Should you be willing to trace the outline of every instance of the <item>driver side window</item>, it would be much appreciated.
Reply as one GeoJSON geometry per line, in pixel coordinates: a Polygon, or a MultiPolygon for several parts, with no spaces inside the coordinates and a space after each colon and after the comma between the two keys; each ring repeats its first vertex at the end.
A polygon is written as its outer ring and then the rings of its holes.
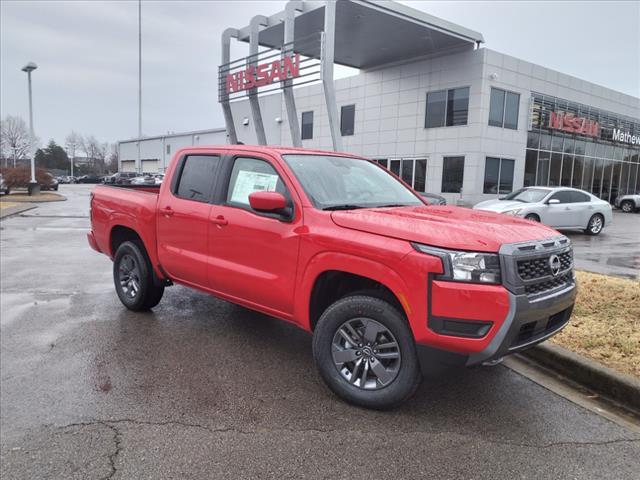
{"type": "Polygon", "coordinates": [[[273,191],[281,193],[287,198],[289,197],[285,184],[272,166],[267,162],[263,160],[252,158],[239,157],[235,159],[228,187],[226,200],[228,204],[242,207],[249,208],[249,194],[259,191],[273,191]]]}

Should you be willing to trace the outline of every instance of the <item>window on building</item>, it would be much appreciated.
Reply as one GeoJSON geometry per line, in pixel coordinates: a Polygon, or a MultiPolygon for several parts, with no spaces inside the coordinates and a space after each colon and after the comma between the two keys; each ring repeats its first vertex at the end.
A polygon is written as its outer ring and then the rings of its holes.
{"type": "Polygon", "coordinates": [[[487,194],[503,194],[510,193],[513,189],[514,160],[510,159],[504,159],[493,157],[486,157],[485,170],[484,187],[483,192],[487,194]]]}
{"type": "Polygon", "coordinates": [[[524,181],[523,185],[524,187],[536,185],[537,156],[537,150],[527,150],[526,155],[525,166],[524,181]]]}
{"type": "Polygon", "coordinates": [[[355,107],[355,105],[347,105],[341,107],[341,136],[349,136],[354,135],[355,107]]]}
{"type": "Polygon", "coordinates": [[[519,109],[520,94],[519,94],[495,88],[491,88],[489,120],[489,125],[494,126],[511,129],[517,129],[519,109]]]}
{"type": "Polygon", "coordinates": [[[415,162],[414,188],[417,192],[424,192],[426,187],[426,173],[427,159],[417,159],[415,162]]]}
{"type": "Polygon", "coordinates": [[[205,202],[209,201],[211,189],[220,160],[219,156],[191,155],[184,159],[177,184],[174,192],[176,196],[190,200],[205,202]]]}
{"type": "Polygon", "coordinates": [[[166,153],[168,156],[171,152],[171,146],[172,145],[168,144],[166,146],[166,153]]]}
{"type": "Polygon", "coordinates": [[[413,160],[407,159],[402,160],[401,177],[404,182],[411,186],[413,185],[413,160]]]}
{"type": "Polygon", "coordinates": [[[312,111],[302,112],[301,123],[301,139],[304,140],[313,138],[313,120],[314,112],[312,111]]]}
{"type": "Polygon", "coordinates": [[[427,93],[425,124],[425,128],[432,128],[446,126],[466,125],[468,120],[469,87],[460,88],[431,92],[427,93]]]}
{"type": "Polygon", "coordinates": [[[398,176],[400,176],[400,160],[391,160],[390,162],[390,166],[389,168],[391,172],[398,176]]]}
{"type": "Polygon", "coordinates": [[[461,193],[464,174],[464,156],[457,156],[453,157],[443,157],[443,170],[441,192],[450,193],[461,193]]]}

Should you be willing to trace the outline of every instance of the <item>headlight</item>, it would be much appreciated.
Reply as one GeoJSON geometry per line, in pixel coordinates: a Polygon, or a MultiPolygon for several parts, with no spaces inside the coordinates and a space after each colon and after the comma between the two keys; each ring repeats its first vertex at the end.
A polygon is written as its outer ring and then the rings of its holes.
{"type": "Polygon", "coordinates": [[[505,210],[507,211],[502,212],[503,214],[512,216],[516,216],[522,209],[520,208],[516,208],[518,209],[505,210]]]}
{"type": "Polygon", "coordinates": [[[456,251],[441,249],[414,243],[413,246],[420,252],[440,257],[443,263],[443,267],[444,273],[439,277],[445,279],[466,282],[478,283],[501,284],[501,275],[499,255],[489,253],[456,251]]]}

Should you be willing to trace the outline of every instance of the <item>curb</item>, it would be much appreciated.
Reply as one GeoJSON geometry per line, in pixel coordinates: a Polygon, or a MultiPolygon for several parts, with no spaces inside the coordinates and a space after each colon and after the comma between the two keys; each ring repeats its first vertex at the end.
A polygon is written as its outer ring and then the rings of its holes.
{"type": "Polygon", "coordinates": [[[519,354],[535,361],[545,367],[581,384],[597,393],[609,398],[636,412],[640,412],[640,380],[628,375],[617,372],[583,356],[577,354],[557,345],[549,344],[543,344],[519,353],[519,354]]]}

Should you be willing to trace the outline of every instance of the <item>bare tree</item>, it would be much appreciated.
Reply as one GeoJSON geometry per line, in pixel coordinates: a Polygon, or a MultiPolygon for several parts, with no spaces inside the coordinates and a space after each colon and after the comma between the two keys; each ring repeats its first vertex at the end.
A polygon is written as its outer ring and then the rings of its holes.
{"type": "Polygon", "coordinates": [[[108,157],[107,165],[110,173],[118,172],[118,159],[119,161],[117,144],[112,144],[110,150],[108,157]]]}
{"type": "Polygon", "coordinates": [[[37,143],[37,138],[31,138],[29,131],[25,122],[21,117],[13,116],[7,116],[6,119],[0,122],[0,145],[3,155],[6,159],[10,157],[13,159],[13,166],[15,167],[18,160],[27,159],[37,143]]]}
{"type": "Polygon", "coordinates": [[[82,144],[83,140],[82,136],[74,131],[73,131],[65,138],[65,145],[67,149],[67,153],[73,163],[75,158],[77,151],[81,149],[82,144]]]}
{"type": "Polygon", "coordinates": [[[99,157],[100,153],[100,145],[97,139],[92,135],[82,139],[81,145],[81,149],[85,154],[89,163],[92,167],[95,167],[96,161],[99,157]]]}

